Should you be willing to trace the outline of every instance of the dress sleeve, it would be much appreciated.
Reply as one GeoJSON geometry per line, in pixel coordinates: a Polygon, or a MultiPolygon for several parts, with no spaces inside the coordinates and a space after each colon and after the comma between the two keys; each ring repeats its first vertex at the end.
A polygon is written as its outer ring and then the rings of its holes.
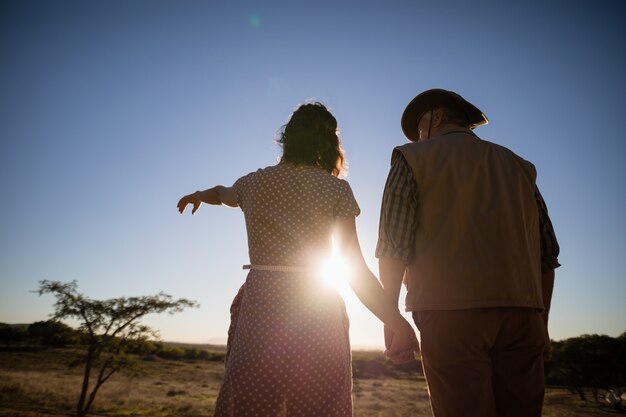
{"type": "Polygon", "coordinates": [[[252,180],[254,173],[250,173],[237,179],[233,185],[236,192],[237,200],[239,206],[241,210],[245,210],[246,204],[246,198],[249,194],[248,190],[249,190],[252,180]]]}
{"type": "Polygon", "coordinates": [[[334,209],[334,219],[342,219],[346,218],[355,217],[360,214],[360,209],[348,182],[344,180],[340,180],[340,190],[334,209]]]}

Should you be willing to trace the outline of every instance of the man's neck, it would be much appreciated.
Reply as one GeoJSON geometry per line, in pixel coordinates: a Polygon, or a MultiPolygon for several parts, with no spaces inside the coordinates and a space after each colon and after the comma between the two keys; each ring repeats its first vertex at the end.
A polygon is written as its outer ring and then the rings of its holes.
{"type": "Polygon", "coordinates": [[[458,125],[452,124],[444,124],[446,125],[441,125],[431,136],[433,137],[440,136],[453,131],[456,132],[462,132],[470,134],[473,134],[472,130],[466,127],[458,125]]]}

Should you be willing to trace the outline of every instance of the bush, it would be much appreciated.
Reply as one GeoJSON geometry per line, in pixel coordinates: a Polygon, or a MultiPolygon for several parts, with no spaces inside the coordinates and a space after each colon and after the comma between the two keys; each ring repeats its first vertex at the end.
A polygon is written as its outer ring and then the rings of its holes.
{"type": "Polygon", "coordinates": [[[626,338],[622,336],[615,338],[603,335],[585,335],[552,343],[552,361],[546,364],[546,383],[552,385],[563,385],[571,387],[580,394],[581,399],[585,399],[582,387],[594,388],[594,397],[597,397],[597,389],[614,389],[626,385],[626,338]]]}
{"type": "Polygon", "coordinates": [[[399,378],[406,378],[412,376],[423,374],[420,360],[414,360],[404,364],[395,365],[381,353],[363,352],[353,352],[352,361],[352,369],[353,377],[359,379],[399,378]]]}
{"type": "Polygon", "coordinates": [[[225,357],[225,353],[217,352],[211,352],[206,350],[194,348],[176,347],[160,346],[153,354],[160,358],[171,360],[186,360],[219,361],[223,361],[225,357]]]}
{"type": "Polygon", "coordinates": [[[29,326],[27,331],[29,340],[35,343],[41,344],[45,346],[64,347],[78,343],[80,338],[80,333],[61,322],[52,320],[35,322],[29,326]]]}
{"type": "Polygon", "coordinates": [[[28,337],[26,326],[20,325],[12,325],[4,323],[0,323],[0,343],[17,343],[25,341],[28,337]]]}
{"type": "Polygon", "coordinates": [[[155,341],[141,339],[139,340],[128,340],[127,344],[125,349],[127,353],[136,355],[141,356],[153,355],[162,347],[160,343],[155,341]]]}

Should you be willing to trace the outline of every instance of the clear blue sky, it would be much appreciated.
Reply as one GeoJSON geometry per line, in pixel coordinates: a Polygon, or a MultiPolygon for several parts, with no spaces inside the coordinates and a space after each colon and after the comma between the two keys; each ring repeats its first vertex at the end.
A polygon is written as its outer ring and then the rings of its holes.
{"type": "MultiPolygon", "coordinates": [[[[356,222],[367,262],[376,272],[375,247],[380,202],[392,147],[405,142],[399,123],[404,106],[420,91],[435,87],[456,90],[483,110],[492,122],[476,131],[483,138],[506,146],[537,165],[539,182],[562,248],[551,317],[552,338],[561,339],[587,333],[618,335],[626,330],[626,222],[623,215],[626,204],[626,150],[624,130],[626,7],[621,1],[484,2],[358,1],[347,2],[86,1],[1,1],[0,11],[0,322],[22,323],[45,319],[52,310],[53,297],[32,294],[39,280],[78,280],[80,290],[95,298],[152,294],[160,291],[197,300],[202,307],[173,316],[154,316],[147,319],[166,340],[201,342],[226,338],[229,304],[246,275],[240,266],[248,261],[243,216],[240,210],[205,206],[193,217],[178,215],[175,204],[182,195],[220,183],[229,185],[241,175],[276,162],[281,150],[272,141],[295,107],[311,97],[326,103],[337,118],[350,167],[348,179],[363,212],[356,222]]],[[[382,346],[382,326],[347,293],[353,345],[382,346]]]]}

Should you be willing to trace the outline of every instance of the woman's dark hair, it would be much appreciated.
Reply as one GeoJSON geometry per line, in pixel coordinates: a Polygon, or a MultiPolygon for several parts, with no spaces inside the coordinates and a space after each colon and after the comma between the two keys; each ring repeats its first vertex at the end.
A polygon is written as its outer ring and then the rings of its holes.
{"type": "Polygon", "coordinates": [[[322,168],[334,176],[338,176],[344,168],[344,157],[337,130],[337,122],[334,116],[329,112],[325,106],[318,102],[302,104],[292,115],[288,123],[282,127],[278,142],[283,148],[282,162],[287,162],[297,165],[314,165],[322,168]]]}

